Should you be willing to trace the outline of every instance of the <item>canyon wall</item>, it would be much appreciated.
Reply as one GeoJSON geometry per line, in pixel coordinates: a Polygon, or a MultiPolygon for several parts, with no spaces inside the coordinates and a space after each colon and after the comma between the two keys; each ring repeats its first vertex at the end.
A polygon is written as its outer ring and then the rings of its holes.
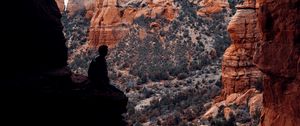
{"type": "Polygon", "coordinates": [[[261,119],[262,126],[295,126],[299,124],[300,120],[300,106],[298,103],[300,100],[300,95],[299,91],[300,87],[300,62],[299,21],[300,19],[299,14],[300,0],[291,0],[287,1],[283,0],[247,0],[236,6],[237,10],[228,27],[232,43],[230,47],[225,52],[222,64],[222,81],[224,85],[221,96],[217,98],[217,102],[223,99],[227,101],[237,97],[234,94],[248,91],[252,88],[262,87],[259,85],[262,84],[263,90],[263,107],[261,119]]]}
{"type": "Polygon", "coordinates": [[[259,48],[254,57],[254,61],[256,65],[265,75],[263,80],[264,94],[264,102],[263,100],[264,109],[261,122],[262,126],[297,126],[300,122],[300,103],[299,105],[300,97],[300,30],[300,0],[257,0],[257,6],[259,7],[258,16],[259,31],[262,35],[259,48]]]}
{"type": "MultiPolygon", "coordinates": [[[[134,20],[142,16],[147,17],[154,19],[158,17],[162,17],[170,21],[174,20],[178,13],[178,7],[174,4],[174,0],[109,0],[96,0],[96,9],[93,17],[91,21],[91,25],[89,35],[89,43],[90,47],[96,47],[102,44],[110,45],[108,47],[114,47],[118,41],[127,35],[129,28],[133,23],[134,20]]],[[[203,16],[207,16],[213,14],[220,13],[224,9],[229,9],[229,3],[225,0],[196,0],[192,2],[200,7],[200,8],[197,12],[198,15],[203,16]]]]}
{"type": "Polygon", "coordinates": [[[172,3],[172,0],[159,0],[155,1],[147,0],[134,1],[108,0],[97,0],[96,3],[97,8],[92,19],[89,34],[89,41],[91,42],[88,44],[92,47],[96,47],[102,44],[106,44],[110,47],[114,47],[119,40],[126,36],[129,31],[129,26],[133,24],[134,19],[141,17],[141,16],[155,18],[158,16],[162,16],[168,20],[173,20],[176,15],[176,9],[172,3]]]}

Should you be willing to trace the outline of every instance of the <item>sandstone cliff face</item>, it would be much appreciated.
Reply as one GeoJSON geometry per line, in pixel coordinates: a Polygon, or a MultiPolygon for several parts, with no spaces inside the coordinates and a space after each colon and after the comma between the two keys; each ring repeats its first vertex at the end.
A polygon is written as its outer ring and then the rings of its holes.
{"type": "Polygon", "coordinates": [[[255,66],[253,62],[253,58],[254,54],[257,49],[257,46],[260,36],[258,32],[256,9],[256,4],[255,0],[245,0],[244,2],[237,5],[236,8],[237,10],[235,14],[232,18],[227,28],[231,38],[231,44],[226,50],[223,56],[222,67],[222,78],[223,88],[220,96],[215,99],[215,104],[204,114],[202,118],[207,119],[211,117],[216,118],[220,111],[223,111],[225,119],[230,122],[230,118],[235,118],[237,123],[243,123],[246,125],[257,125],[259,122],[260,111],[262,111],[262,94],[260,88],[262,84],[262,74],[260,70],[255,66]],[[247,111],[244,113],[242,118],[238,116],[240,107],[250,111],[247,111]],[[248,118],[252,121],[248,122],[239,120],[248,118]],[[233,107],[232,108],[233,104],[238,106],[237,108],[233,107]]]}
{"type": "Polygon", "coordinates": [[[176,10],[172,3],[172,0],[166,0],[168,1],[160,0],[156,0],[154,1],[148,0],[132,1],[120,0],[97,0],[96,2],[97,8],[91,21],[90,34],[89,32],[90,47],[97,47],[98,45],[105,44],[110,47],[114,47],[117,42],[128,34],[129,27],[133,22],[133,20],[142,16],[154,18],[157,16],[161,16],[169,20],[173,20],[176,15],[176,10]]]}
{"type": "Polygon", "coordinates": [[[257,51],[254,60],[257,67],[262,70],[265,75],[263,80],[264,92],[264,102],[263,100],[264,109],[261,122],[262,126],[295,126],[300,124],[300,91],[300,37],[299,39],[300,33],[299,31],[300,27],[300,0],[294,0],[257,0],[257,7],[259,7],[258,16],[258,23],[260,27],[259,31],[262,35],[260,43],[260,47],[257,51]]]}
{"type": "Polygon", "coordinates": [[[230,35],[232,42],[229,48],[226,49],[222,63],[222,80],[224,87],[222,93],[225,97],[233,93],[244,92],[252,87],[255,87],[261,83],[261,79],[262,75],[258,69],[253,63],[253,56],[256,49],[256,44],[258,43],[259,37],[257,26],[257,21],[255,4],[255,0],[246,0],[243,4],[237,5],[237,11],[228,26],[228,31],[230,35]]]}
{"type": "Polygon", "coordinates": [[[275,2],[274,0],[247,0],[242,4],[237,6],[237,12],[230,23],[228,28],[232,41],[232,45],[225,51],[222,67],[222,80],[224,87],[222,94],[223,98],[231,99],[236,92],[246,92],[251,87],[259,84],[261,76],[263,74],[263,109],[261,119],[261,124],[264,126],[281,126],[285,125],[290,126],[297,126],[300,122],[300,106],[298,103],[300,100],[299,96],[300,82],[299,77],[300,65],[299,22],[300,19],[299,14],[299,0],[294,0],[288,1],[280,0],[275,2]]]}
{"type": "MultiPolygon", "coordinates": [[[[177,15],[178,9],[174,3],[174,0],[108,0],[97,0],[95,5],[97,9],[96,10],[92,19],[91,24],[89,36],[89,46],[93,47],[97,47],[98,45],[105,44],[110,46],[108,47],[114,47],[118,41],[122,39],[123,37],[127,35],[128,31],[128,27],[132,25],[133,21],[141,16],[150,17],[154,19],[158,16],[163,17],[171,22],[177,15]]],[[[228,9],[229,5],[227,0],[219,0],[215,1],[211,0],[207,0],[199,1],[201,0],[196,0],[192,2],[202,8],[198,10],[197,14],[203,16],[219,13],[224,9],[228,9]]]]}
{"type": "Polygon", "coordinates": [[[117,40],[121,39],[128,30],[125,26],[126,24],[121,22],[121,14],[120,7],[117,7],[117,1],[115,0],[111,1],[109,0],[101,1],[103,0],[98,0],[96,4],[99,4],[94,16],[91,21],[91,26],[89,36],[90,42],[91,40],[90,45],[94,46],[98,46],[98,42],[99,43],[110,45],[114,44],[117,40]],[[121,25],[124,24],[124,26],[121,25]]]}

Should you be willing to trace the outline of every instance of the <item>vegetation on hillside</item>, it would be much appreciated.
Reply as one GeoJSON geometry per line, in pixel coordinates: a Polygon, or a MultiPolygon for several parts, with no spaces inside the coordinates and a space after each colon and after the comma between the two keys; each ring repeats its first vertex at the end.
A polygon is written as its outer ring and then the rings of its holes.
{"type": "MultiPolygon", "coordinates": [[[[159,15],[155,18],[149,18],[142,16],[134,20],[134,24],[130,27],[130,31],[127,36],[118,43],[115,48],[110,50],[107,59],[109,70],[109,76],[113,84],[125,92],[129,98],[128,112],[125,116],[129,123],[136,126],[147,124],[152,125],[193,125],[219,123],[231,123],[218,116],[210,121],[205,121],[200,119],[201,115],[211,106],[210,102],[215,96],[219,94],[222,84],[220,83],[221,63],[222,56],[225,50],[229,46],[230,40],[227,31],[227,26],[231,16],[236,12],[231,10],[233,10],[236,2],[230,2],[232,9],[225,9],[221,12],[205,17],[198,16],[196,12],[200,7],[186,0],[175,0],[175,4],[179,9],[179,13],[175,20],[169,21],[159,15]],[[146,31],[146,37],[140,37],[140,31],[146,31]]],[[[63,22],[65,26],[65,34],[68,41],[69,53],[72,58],[69,61],[69,65],[74,72],[86,74],[89,63],[97,54],[95,49],[83,48],[87,43],[87,34],[89,23],[84,17],[85,10],[72,17],[64,16],[63,22]]],[[[233,121],[246,121],[237,118],[233,121]]]]}

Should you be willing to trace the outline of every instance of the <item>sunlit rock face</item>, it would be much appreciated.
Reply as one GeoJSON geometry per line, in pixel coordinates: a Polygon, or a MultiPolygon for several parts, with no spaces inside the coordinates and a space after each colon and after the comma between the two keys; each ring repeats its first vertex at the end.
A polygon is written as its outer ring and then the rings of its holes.
{"type": "Polygon", "coordinates": [[[133,22],[133,20],[142,16],[154,18],[158,16],[162,16],[168,20],[173,20],[176,15],[176,8],[173,4],[172,0],[153,0],[155,1],[147,0],[97,0],[96,3],[97,8],[91,21],[91,25],[89,35],[90,44],[88,44],[92,47],[96,47],[100,45],[105,44],[110,47],[114,47],[118,41],[127,35],[130,26],[133,22]]]}
{"type": "Polygon", "coordinates": [[[234,93],[249,91],[249,88],[263,84],[263,106],[261,120],[261,126],[281,126],[285,125],[290,126],[295,126],[300,124],[300,107],[298,103],[300,100],[300,95],[299,91],[300,87],[300,75],[299,77],[300,65],[299,22],[300,18],[299,13],[299,0],[292,0],[288,1],[282,0],[247,0],[237,6],[237,11],[228,26],[228,30],[232,41],[232,44],[225,52],[222,64],[222,81],[224,85],[222,92],[222,98],[232,98],[234,93]]]}
{"type": "Polygon", "coordinates": [[[260,9],[257,13],[258,16],[259,32],[262,35],[259,48],[258,48],[254,58],[254,61],[257,67],[262,70],[265,75],[263,81],[264,91],[263,100],[264,109],[261,122],[262,126],[296,126],[300,124],[300,103],[299,105],[300,97],[300,42],[300,15],[300,0],[257,0],[256,6],[260,9]]]}
{"type": "Polygon", "coordinates": [[[104,1],[100,1],[96,2],[101,5],[97,9],[97,11],[91,21],[91,26],[90,31],[89,38],[91,42],[91,45],[96,46],[100,43],[104,44],[111,45],[116,41],[123,37],[126,32],[127,28],[125,26],[126,24],[121,22],[121,14],[120,7],[117,7],[117,1],[112,1],[106,0],[104,1]],[[124,27],[122,27],[122,24],[124,24],[124,27]]]}
{"type": "Polygon", "coordinates": [[[198,10],[197,14],[202,16],[206,16],[212,14],[220,12],[224,9],[228,8],[229,6],[228,0],[197,0],[201,2],[197,3],[199,4],[201,8],[198,10]]]}
{"type": "Polygon", "coordinates": [[[256,49],[256,46],[259,40],[260,35],[257,28],[257,19],[256,15],[255,0],[246,0],[243,4],[237,5],[237,11],[231,20],[228,26],[228,31],[230,35],[232,42],[229,48],[227,48],[223,56],[222,67],[222,80],[224,87],[222,91],[222,95],[226,97],[227,96],[233,93],[245,92],[252,87],[255,87],[262,84],[261,83],[262,74],[258,69],[253,63],[253,56],[256,49]]]}
{"type": "Polygon", "coordinates": [[[262,103],[263,99],[262,94],[262,72],[257,68],[253,62],[253,59],[260,37],[257,24],[258,20],[256,12],[257,10],[255,3],[255,0],[246,0],[241,3],[239,3],[236,7],[237,10],[235,14],[231,19],[227,28],[231,39],[231,44],[226,50],[223,56],[222,63],[222,81],[223,87],[221,93],[221,95],[215,98],[215,102],[212,107],[201,117],[205,119],[212,118],[216,118],[220,111],[225,112],[223,116],[229,123],[231,119],[235,118],[237,123],[241,123],[247,125],[258,125],[259,121],[260,113],[262,111],[263,107],[262,103]],[[243,108],[247,110],[243,113],[243,117],[239,117],[240,112],[239,108],[243,108]],[[247,118],[252,121],[239,122],[241,119],[245,119],[247,118]],[[239,106],[237,107],[231,107],[233,106],[239,106]]]}

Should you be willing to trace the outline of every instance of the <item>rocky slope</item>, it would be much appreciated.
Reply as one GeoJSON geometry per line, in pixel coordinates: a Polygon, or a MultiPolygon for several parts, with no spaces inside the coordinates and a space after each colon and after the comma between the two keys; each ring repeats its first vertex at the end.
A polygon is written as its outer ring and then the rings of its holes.
{"type": "Polygon", "coordinates": [[[264,99],[263,103],[264,107],[261,124],[264,126],[280,126],[284,125],[293,126],[299,125],[300,121],[300,107],[299,103],[300,99],[300,91],[299,93],[300,85],[300,38],[299,40],[300,33],[299,31],[300,27],[300,0],[292,0],[288,1],[284,0],[263,0],[257,0],[257,7],[259,8],[258,15],[259,32],[262,36],[256,53],[254,59],[256,65],[265,75],[263,80],[264,94],[264,99]]]}
{"type": "MultiPolygon", "coordinates": [[[[109,26],[115,26],[110,30],[116,33],[122,33],[126,30],[126,35],[117,41],[113,41],[108,58],[109,74],[112,80],[111,82],[127,93],[129,100],[127,118],[130,124],[174,125],[185,124],[210,124],[198,119],[205,111],[209,107],[203,107],[204,104],[209,102],[220,92],[220,82],[221,58],[225,49],[229,44],[229,40],[226,28],[233,12],[232,9],[226,6],[220,11],[202,16],[197,14],[201,8],[199,1],[183,1],[179,0],[169,1],[157,0],[152,1],[132,0],[130,1],[117,1],[117,5],[111,1],[103,7],[104,3],[98,4],[102,10],[97,10],[91,22],[90,34],[97,36],[102,39],[101,35],[108,35],[106,34],[93,34],[98,30],[109,33],[109,26]],[[117,15],[112,17],[110,14],[117,15]],[[107,32],[104,30],[107,26],[107,32]],[[97,25],[98,28],[92,27],[97,25]],[[181,120],[180,122],[175,120],[181,120]]],[[[91,42],[84,41],[76,47],[70,40],[71,53],[73,58],[69,60],[70,66],[73,70],[79,73],[86,73],[89,61],[97,54],[95,49],[102,41],[90,38],[91,42]],[[82,46],[84,51],[78,51],[82,46]]]]}
{"type": "MultiPolygon", "coordinates": [[[[88,46],[87,42],[88,36],[88,31],[90,26],[90,22],[95,10],[96,10],[96,1],[94,0],[69,0],[67,6],[65,10],[61,12],[62,14],[62,22],[64,26],[64,34],[67,40],[66,43],[68,50],[69,56],[68,61],[72,69],[73,58],[74,59],[76,59],[75,56],[81,53],[86,53],[88,46]]],[[[88,65],[87,61],[82,61],[83,64],[84,62],[87,68],[88,65]]],[[[60,0],[56,0],[57,3],[60,4],[60,0]]],[[[74,72],[81,69],[80,68],[78,69],[74,70],[74,72]]]]}
{"type": "MultiPolygon", "coordinates": [[[[292,0],[288,1],[280,0],[276,1],[270,0],[231,0],[227,2],[222,0],[192,0],[188,1],[170,0],[115,0],[111,1],[103,0],[97,0],[92,2],[90,9],[84,7],[71,16],[66,16],[64,23],[66,27],[65,31],[68,41],[69,52],[71,56],[69,62],[73,71],[84,74],[92,57],[96,55],[94,48],[102,44],[108,44],[112,47],[108,60],[112,82],[117,85],[131,97],[129,107],[128,120],[133,124],[152,124],[173,125],[177,124],[175,120],[180,120],[186,124],[207,124],[216,125],[221,123],[232,124],[258,124],[262,112],[261,124],[266,126],[273,125],[295,125],[299,123],[299,92],[299,37],[299,0],[292,0]],[[223,88],[220,96],[215,99],[214,103],[209,103],[214,96],[218,95],[220,82],[216,81],[220,78],[220,66],[222,54],[222,78],[223,88]],[[226,29],[229,17],[236,12],[227,29],[230,35],[232,43],[229,47],[226,29]],[[86,10],[93,10],[94,14],[91,22],[91,26],[87,23],[90,19],[86,10]],[[90,29],[89,36],[89,43],[86,38],[88,29],[90,29]],[[166,107],[177,110],[171,112],[166,107]],[[208,122],[204,121],[214,117],[208,122]],[[199,97],[199,95],[207,97],[205,98],[199,97]],[[227,49],[223,55],[225,47],[227,49]],[[201,119],[196,119],[201,116],[201,119]]],[[[76,10],[76,6],[71,4],[69,11],[76,10]]],[[[86,4],[81,1],[81,6],[86,4]]]]}
{"type": "Polygon", "coordinates": [[[85,73],[89,62],[95,54],[94,47],[103,44],[108,44],[112,47],[108,60],[112,82],[117,85],[131,97],[129,108],[128,119],[133,124],[156,124],[175,125],[177,120],[184,122],[196,124],[208,124],[201,119],[197,119],[201,114],[210,115],[207,117],[216,117],[209,124],[218,123],[223,120],[229,124],[233,116],[238,124],[258,124],[263,101],[264,107],[262,119],[263,125],[295,125],[299,119],[299,107],[296,102],[299,101],[297,90],[299,89],[299,67],[298,20],[297,15],[292,15],[291,22],[284,23],[282,16],[277,16],[290,12],[296,14],[299,10],[296,5],[300,3],[295,0],[285,2],[281,1],[277,2],[248,0],[227,2],[222,0],[214,1],[207,0],[197,1],[159,0],[155,1],[137,0],[122,0],[108,1],[96,0],[95,4],[91,4],[94,11],[94,15],[89,26],[89,18],[85,18],[89,9],[82,9],[69,18],[64,24],[68,26],[66,30],[71,57],[69,62],[72,69],[80,73],[85,73]],[[220,69],[221,57],[229,41],[226,30],[229,17],[235,12],[235,8],[228,9],[238,3],[237,12],[228,27],[232,43],[226,51],[222,60],[222,78],[223,88],[221,97],[218,97],[213,105],[207,104],[219,91],[218,82],[220,69]],[[89,42],[84,38],[89,28],[89,42]],[[178,108],[171,113],[166,108],[178,108]],[[287,106],[288,110],[284,113],[282,106],[287,106]],[[202,94],[208,98],[196,97],[202,94]],[[261,94],[263,81],[264,95],[261,94]],[[204,113],[207,108],[211,108],[209,112],[204,113]],[[206,89],[215,91],[215,93],[207,91],[206,89]],[[174,105],[171,107],[166,101],[174,105]],[[182,100],[182,104],[176,103],[182,100]],[[193,115],[188,119],[187,115],[193,115]],[[188,107],[184,106],[189,103],[188,107]],[[285,28],[289,30],[281,30],[285,28]],[[188,95],[192,97],[184,97],[188,95]]]}

